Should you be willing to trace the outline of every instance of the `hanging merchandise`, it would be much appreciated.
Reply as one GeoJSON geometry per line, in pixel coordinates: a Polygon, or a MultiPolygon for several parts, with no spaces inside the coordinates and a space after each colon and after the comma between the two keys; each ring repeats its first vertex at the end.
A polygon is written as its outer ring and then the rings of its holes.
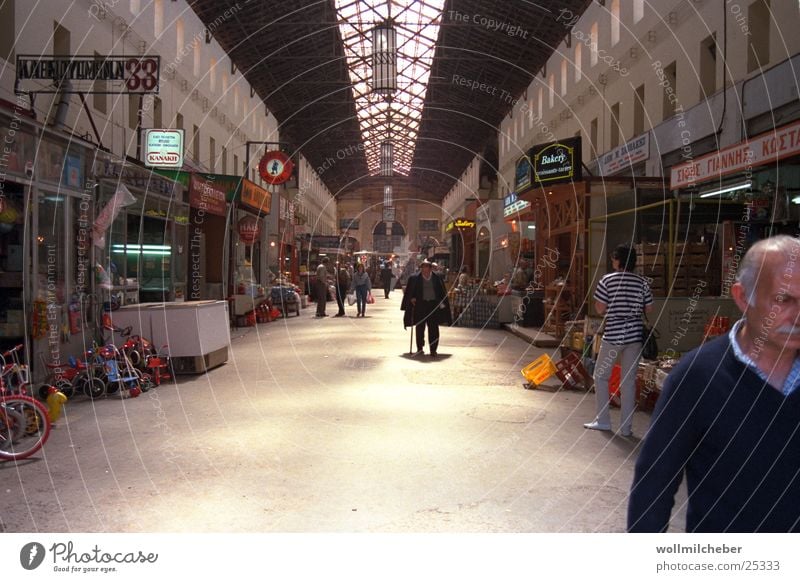
{"type": "Polygon", "coordinates": [[[106,271],[103,266],[98,263],[95,266],[95,281],[98,286],[103,289],[110,289],[112,285],[111,279],[106,271]]]}
{"type": "Polygon", "coordinates": [[[69,330],[72,335],[80,333],[82,320],[80,303],[77,295],[73,293],[72,299],[68,307],[69,321],[69,330]]]}
{"type": "Polygon", "coordinates": [[[47,308],[47,303],[42,300],[37,300],[33,302],[32,323],[32,337],[35,339],[40,339],[46,337],[48,329],[47,308]]]}
{"type": "Polygon", "coordinates": [[[95,246],[102,248],[105,244],[105,233],[116,218],[122,208],[132,205],[136,202],[135,198],[124,184],[118,184],[117,190],[112,198],[101,211],[95,221],[93,227],[93,242],[95,246]]]}

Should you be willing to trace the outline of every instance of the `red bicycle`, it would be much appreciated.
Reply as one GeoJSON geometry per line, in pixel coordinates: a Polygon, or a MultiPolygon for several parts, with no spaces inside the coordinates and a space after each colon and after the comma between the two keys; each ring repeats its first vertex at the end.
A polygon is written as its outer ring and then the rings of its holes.
{"type": "Polygon", "coordinates": [[[0,370],[0,460],[20,460],[28,457],[38,451],[48,439],[51,429],[51,424],[46,407],[27,394],[28,386],[28,367],[20,362],[19,353],[24,347],[20,344],[0,355],[2,366],[0,370]]]}

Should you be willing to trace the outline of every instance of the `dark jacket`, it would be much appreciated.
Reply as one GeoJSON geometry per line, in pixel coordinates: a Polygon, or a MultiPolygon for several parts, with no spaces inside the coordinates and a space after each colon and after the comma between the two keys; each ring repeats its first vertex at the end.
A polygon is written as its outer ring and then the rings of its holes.
{"type": "MultiPolygon", "coordinates": [[[[401,304],[401,310],[405,311],[404,316],[404,328],[416,325],[426,315],[419,312],[422,311],[411,307],[410,298],[416,298],[418,306],[422,301],[423,288],[422,287],[421,274],[417,273],[409,278],[406,286],[401,304]]],[[[437,302],[445,308],[436,308],[437,321],[441,325],[452,325],[452,319],[449,301],[446,289],[444,282],[440,276],[434,273],[432,275],[437,302]]]]}

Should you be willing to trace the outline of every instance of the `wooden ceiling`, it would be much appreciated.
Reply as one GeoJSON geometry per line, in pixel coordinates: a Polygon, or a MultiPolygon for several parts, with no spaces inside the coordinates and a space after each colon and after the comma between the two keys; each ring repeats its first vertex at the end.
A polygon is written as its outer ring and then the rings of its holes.
{"type": "MultiPolygon", "coordinates": [[[[444,9],[409,180],[436,201],[441,201],[475,156],[496,150],[498,126],[569,31],[563,22],[557,20],[564,9],[578,16],[592,0],[509,0],[505,2],[488,2],[484,0],[447,0],[444,9]]],[[[188,0],[191,6],[279,122],[281,141],[290,142],[293,151],[302,153],[315,168],[326,168],[320,177],[335,196],[345,196],[368,172],[356,110],[334,0],[254,1],[244,4],[239,0],[188,0]]]]}

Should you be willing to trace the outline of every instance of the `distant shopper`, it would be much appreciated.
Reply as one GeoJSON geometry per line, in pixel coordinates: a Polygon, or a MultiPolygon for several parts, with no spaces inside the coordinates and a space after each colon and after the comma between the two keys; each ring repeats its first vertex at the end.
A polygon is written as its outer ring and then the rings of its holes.
{"type": "Polygon", "coordinates": [[[326,306],[328,294],[328,277],[327,266],[329,262],[328,257],[323,257],[316,270],[316,318],[326,317],[326,306]]]}
{"type": "Polygon", "coordinates": [[[426,258],[420,265],[420,272],[409,277],[401,305],[401,310],[405,310],[404,319],[404,328],[415,326],[417,354],[424,354],[425,336],[425,328],[427,325],[430,354],[433,358],[437,356],[439,344],[439,324],[451,325],[450,307],[444,282],[440,276],[432,272],[432,264],[426,258]]]}
{"type": "Polygon", "coordinates": [[[351,278],[346,265],[344,264],[339,266],[336,283],[336,298],[338,307],[338,311],[335,317],[341,317],[345,315],[345,307],[344,303],[346,294],[350,288],[351,278]]]}
{"type": "Polygon", "coordinates": [[[667,531],[676,492],[685,476],[687,489],[686,532],[800,532],[800,324],[800,268],[800,240],[783,235],[756,242],[743,257],[736,281],[731,288],[731,296],[744,316],[725,334],[684,355],[666,379],[636,464],[628,508],[628,530],[632,532],[660,532],[667,531]]]}
{"type": "Polygon", "coordinates": [[[383,265],[381,272],[381,280],[384,292],[385,298],[388,299],[390,294],[391,287],[392,273],[391,263],[387,260],[383,265]]]}
{"type": "Polygon", "coordinates": [[[618,246],[612,254],[612,265],[615,271],[604,276],[600,281],[595,292],[595,307],[598,313],[605,316],[605,325],[594,374],[597,413],[595,420],[583,425],[588,429],[607,431],[612,429],[609,408],[609,381],[613,367],[619,359],[620,363],[621,422],[619,435],[627,437],[632,436],[632,424],[635,405],[635,383],[643,342],[643,312],[651,312],[653,305],[653,297],[646,280],[634,272],[637,258],[635,250],[627,246],[618,246]]]}
{"type": "Polygon", "coordinates": [[[363,263],[359,262],[356,268],[351,285],[351,288],[355,290],[356,295],[357,317],[364,317],[368,294],[371,289],[371,281],[369,275],[366,271],[363,263]]]}
{"type": "Polygon", "coordinates": [[[457,280],[457,287],[465,288],[469,283],[469,276],[467,267],[463,266],[460,270],[460,273],[457,280]]]}

